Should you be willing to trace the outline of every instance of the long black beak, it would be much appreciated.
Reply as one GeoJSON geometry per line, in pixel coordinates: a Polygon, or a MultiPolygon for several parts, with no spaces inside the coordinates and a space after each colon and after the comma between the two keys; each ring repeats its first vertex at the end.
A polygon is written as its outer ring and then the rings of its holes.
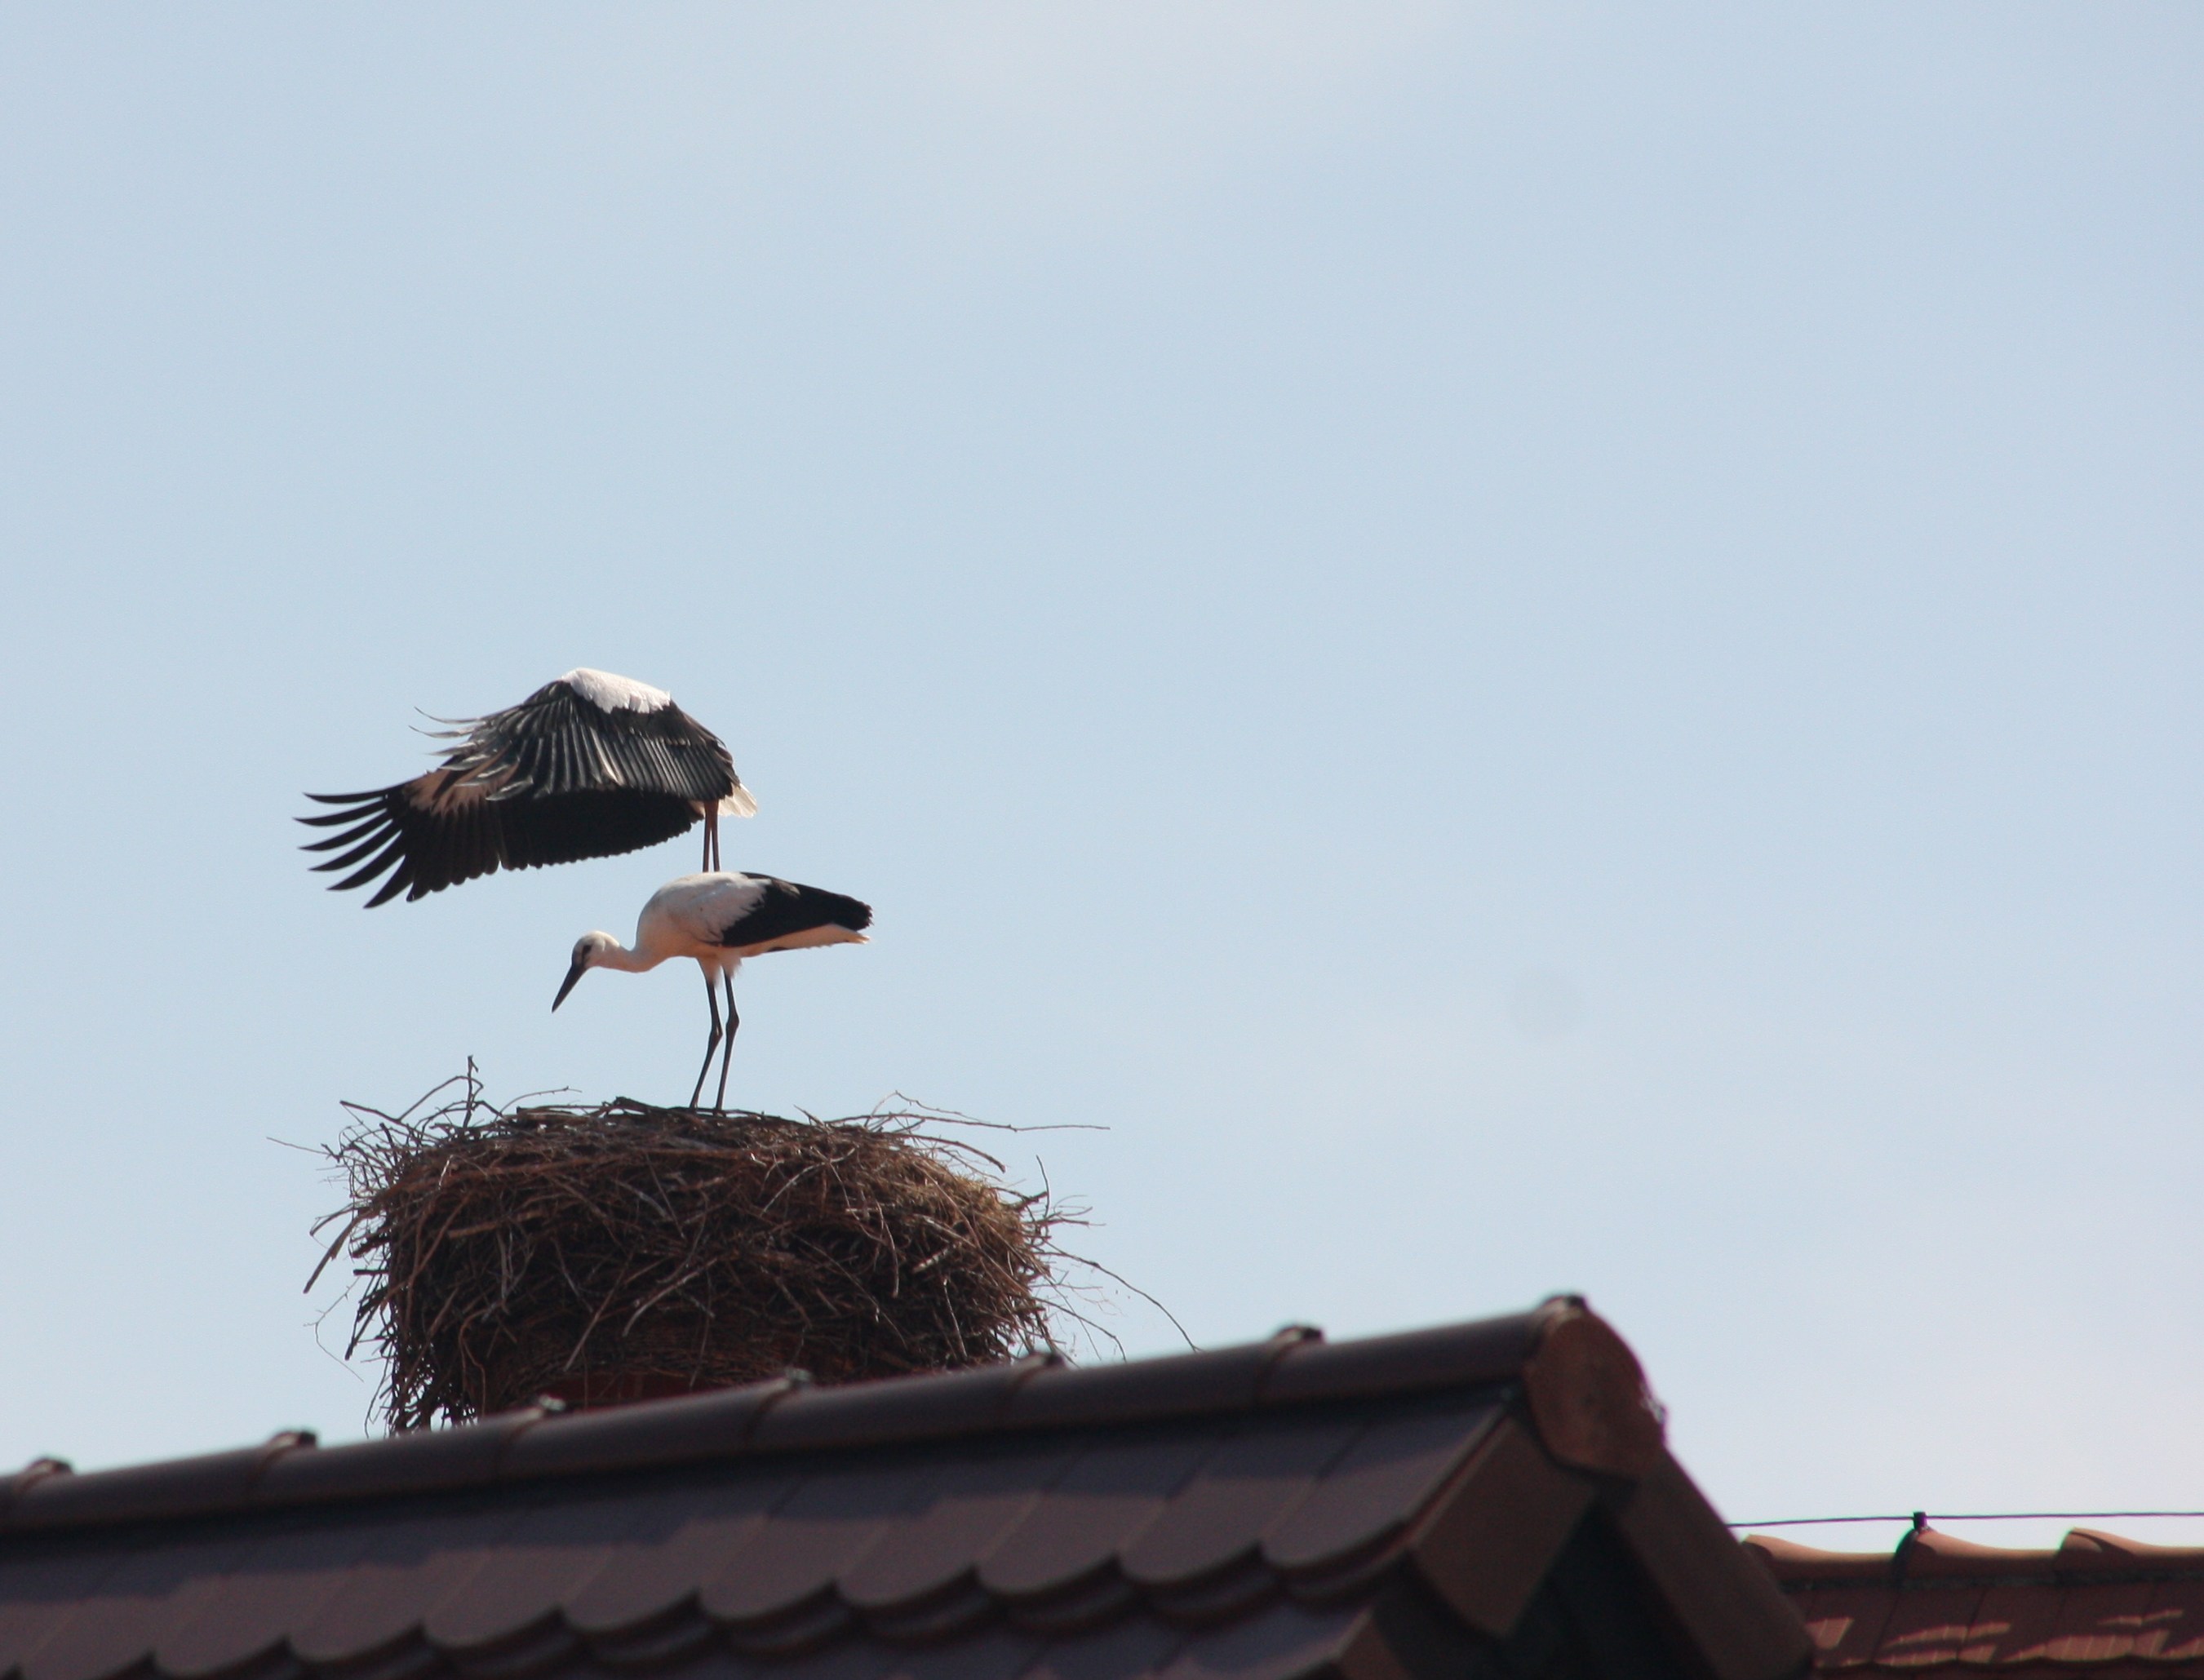
{"type": "Polygon", "coordinates": [[[578,960],[571,967],[554,1000],[552,1009],[554,1013],[587,970],[586,965],[578,960]]]}

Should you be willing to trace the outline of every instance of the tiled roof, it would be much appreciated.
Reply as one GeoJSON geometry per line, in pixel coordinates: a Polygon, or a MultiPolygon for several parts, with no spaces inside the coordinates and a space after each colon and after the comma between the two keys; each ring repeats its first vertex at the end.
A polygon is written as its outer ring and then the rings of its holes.
{"type": "Polygon", "coordinates": [[[1079,1371],[1043,1361],[817,1391],[791,1381],[560,1417],[528,1410],[454,1429],[322,1451],[293,1435],[243,1452],[80,1476],[36,1464],[0,1487],[0,1680],[508,1680],[636,1672],[848,1680],[939,1674],[998,1680],[1418,1676],[1491,1671],[1493,1680],[1784,1679],[1805,1664],[1797,1621],[1667,1454],[1633,1357],[1610,1329],[1573,1302],[1513,1318],[1331,1346],[1301,1331],[1252,1346],[1079,1371]]]}
{"type": "Polygon", "coordinates": [[[1758,1535],[1745,1541],[1797,1605],[1815,1644],[1816,1669],[1827,1673],[1907,1673],[1943,1667],[2026,1677],[2085,1674],[2092,1680],[2204,1680],[2204,1550],[2153,1546],[2088,1529],[2072,1529],[2057,1550],[2006,1549],[1973,1544],[1924,1528],[1907,1534],[1893,1553],[1827,1552],[1758,1535]]]}

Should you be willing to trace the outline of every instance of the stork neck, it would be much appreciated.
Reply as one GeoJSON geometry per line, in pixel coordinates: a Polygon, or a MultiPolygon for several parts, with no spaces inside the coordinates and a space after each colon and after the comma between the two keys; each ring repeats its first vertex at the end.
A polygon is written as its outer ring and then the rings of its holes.
{"type": "Polygon", "coordinates": [[[592,965],[632,973],[646,972],[657,965],[663,958],[614,943],[610,948],[600,951],[592,965]]]}

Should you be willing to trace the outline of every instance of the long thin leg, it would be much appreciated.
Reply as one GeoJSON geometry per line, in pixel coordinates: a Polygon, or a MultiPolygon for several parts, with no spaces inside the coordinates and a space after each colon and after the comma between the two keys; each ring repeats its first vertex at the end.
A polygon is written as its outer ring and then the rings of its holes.
{"type": "Polygon", "coordinates": [[[724,1111],[724,1098],[735,1034],[739,1024],[732,987],[732,973],[727,970],[723,975],[727,1003],[727,1022],[725,1044],[721,1055],[722,1065],[715,1102],[715,1112],[724,1111]]]}
{"type": "Polygon", "coordinates": [[[702,869],[706,873],[711,873],[720,867],[720,852],[717,825],[718,810],[715,804],[706,812],[704,824],[702,869]]]}
{"type": "Polygon", "coordinates": [[[714,977],[708,968],[704,975],[711,1015],[711,1029],[706,1053],[688,1107],[692,1109],[696,1107],[703,1080],[708,1072],[711,1061],[722,1039],[722,1029],[718,1008],[714,977]]]}

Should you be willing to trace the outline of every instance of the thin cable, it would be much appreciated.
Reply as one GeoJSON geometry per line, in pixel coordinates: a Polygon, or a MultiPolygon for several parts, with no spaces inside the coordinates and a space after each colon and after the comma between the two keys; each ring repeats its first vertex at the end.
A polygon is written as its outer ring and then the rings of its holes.
{"type": "Polygon", "coordinates": [[[2102,1520],[2142,1518],[2204,1518],[2204,1510],[2129,1510],[2087,1511],[1910,1512],[1845,1517],[1776,1519],[1727,1523],[1732,1529],[1749,1528],[1760,1529],[1799,1526],[1898,1522],[1923,1526],[1924,1519],[1958,1522],[2015,1520],[2102,1520]]]}

